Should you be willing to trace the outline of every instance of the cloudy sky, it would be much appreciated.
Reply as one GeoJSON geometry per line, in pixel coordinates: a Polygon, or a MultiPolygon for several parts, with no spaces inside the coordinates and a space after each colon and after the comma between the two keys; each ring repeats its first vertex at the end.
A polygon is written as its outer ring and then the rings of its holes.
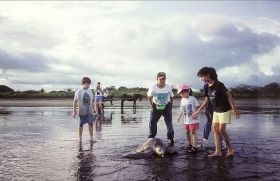
{"type": "Polygon", "coordinates": [[[48,91],[79,87],[81,77],[90,76],[95,87],[97,81],[101,82],[103,86],[149,87],[155,83],[156,73],[164,70],[167,74],[167,83],[175,86],[182,82],[186,82],[198,89],[202,87],[202,83],[196,76],[197,71],[204,66],[211,66],[216,68],[220,80],[230,87],[241,84],[256,85],[261,86],[273,81],[280,82],[280,2],[269,1],[265,2],[249,1],[226,2],[218,1],[201,1],[197,2],[187,1],[170,2],[166,1],[161,1],[101,2],[88,1],[76,2],[57,1],[37,2],[27,1],[25,2],[0,2],[0,85],[7,85],[16,90],[38,90],[43,88],[48,91]]]}

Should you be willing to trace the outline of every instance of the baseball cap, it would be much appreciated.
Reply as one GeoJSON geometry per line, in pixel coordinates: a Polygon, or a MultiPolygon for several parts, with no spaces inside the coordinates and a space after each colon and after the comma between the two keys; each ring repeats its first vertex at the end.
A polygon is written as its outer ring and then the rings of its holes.
{"type": "Polygon", "coordinates": [[[183,90],[189,90],[190,88],[190,86],[188,84],[184,83],[183,83],[178,86],[178,90],[177,94],[181,92],[183,90]]]}

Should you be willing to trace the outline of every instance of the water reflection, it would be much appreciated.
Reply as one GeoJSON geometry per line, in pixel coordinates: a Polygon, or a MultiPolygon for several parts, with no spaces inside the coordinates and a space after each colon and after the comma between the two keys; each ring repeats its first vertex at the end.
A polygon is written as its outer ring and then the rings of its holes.
{"type": "Polygon", "coordinates": [[[102,128],[103,123],[104,124],[108,124],[106,125],[112,124],[113,112],[108,112],[110,113],[106,113],[96,118],[95,123],[96,132],[101,132],[102,128]]]}
{"type": "Polygon", "coordinates": [[[106,111],[103,117],[103,121],[102,119],[103,124],[109,125],[112,124],[113,114],[115,112],[112,111],[108,112],[106,111]]]}
{"type": "Polygon", "coordinates": [[[121,115],[121,123],[124,124],[138,124],[142,122],[141,119],[142,118],[127,116],[129,117],[125,117],[124,115],[121,115]]]}
{"type": "Polygon", "coordinates": [[[12,113],[12,111],[9,111],[3,108],[0,108],[0,115],[8,115],[12,113]]]}
{"type": "Polygon", "coordinates": [[[209,158],[208,162],[206,163],[211,164],[211,173],[206,174],[209,176],[210,176],[210,180],[214,180],[216,178],[220,178],[222,180],[231,180],[232,176],[230,171],[234,169],[233,160],[232,158],[228,159],[229,158],[217,158],[213,159],[209,158]]]}
{"type": "MultiPolygon", "coordinates": [[[[11,110],[12,114],[0,115],[0,180],[128,180],[254,180],[279,180],[280,176],[279,168],[280,160],[279,132],[280,124],[280,114],[275,114],[271,111],[279,112],[279,101],[274,101],[269,110],[254,109],[250,110],[251,103],[239,102],[243,106],[241,110],[249,111],[238,120],[234,120],[233,124],[229,125],[229,131],[236,153],[233,159],[222,158],[210,159],[206,156],[214,150],[213,137],[213,131],[210,135],[209,142],[210,150],[202,151],[194,156],[185,152],[185,132],[181,125],[175,124],[175,120],[178,115],[178,111],[173,111],[175,138],[175,147],[178,152],[177,155],[162,158],[152,157],[135,160],[122,158],[124,155],[136,148],[147,139],[147,134],[149,127],[150,108],[145,104],[134,114],[131,108],[124,109],[122,114],[119,107],[106,108],[103,120],[97,120],[96,135],[95,140],[97,141],[93,146],[86,142],[81,145],[77,145],[77,125],[79,120],[72,117],[71,107],[67,108],[47,107],[3,107],[7,112],[11,110]]],[[[158,122],[158,137],[166,139],[166,127],[163,120],[158,122]]],[[[201,121],[201,127],[198,133],[201,139],[205,117],[201,121]]],[[[259,106],[269,107],[265,104],[255,104],[259,106]]],[[[84,132],[85,140],[90,136],[84,132]]]]}
{"type": "MultiPolygon", "coordinates": [[[[137,109],[135,108],[132,109],[133,114],[136,114],[137,113],[137,109]]],[[[124,108],[121,107],[121,114],[124,114],[124,108]]],[[[129,110],[131,110],[130,108],[129,110]]]]}
{"type": "Polygon", "coordinates": [[[83,144],[79,144],[78,154],[77,156],[78,160],[76,173],[75,174],[76,180],[82,181],[87,180],[94,180],[94,175],[95,161],[95,157],[93,153],[93,144],[94,143],[90,142],[89,147],[86,151],[83,147],[83,144]]]}

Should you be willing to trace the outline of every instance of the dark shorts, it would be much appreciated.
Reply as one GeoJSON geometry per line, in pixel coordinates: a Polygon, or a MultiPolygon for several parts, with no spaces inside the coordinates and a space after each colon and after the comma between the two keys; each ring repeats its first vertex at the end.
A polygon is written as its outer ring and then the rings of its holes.
{"type": "Polygon", "coordinates": [[[84,116],[79,116],[80,118],[80,125],[87,124],[87,123],[90,124],[94,121],[95,121],[95,116],[91,115],[86,115],[84,116]]]}

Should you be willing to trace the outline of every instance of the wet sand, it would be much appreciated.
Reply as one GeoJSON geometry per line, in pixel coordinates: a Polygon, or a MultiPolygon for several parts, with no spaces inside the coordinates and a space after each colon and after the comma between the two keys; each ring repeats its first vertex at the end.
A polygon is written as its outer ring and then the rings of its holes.
{"type": "MultiPolygon", "coordinates": [[[[173,156],[167,156],[163,158],[154,157],[142,159],[133,159],[123,158],[123,155],[127,154],[146,141],[148,133],[149,115],[149,107],[145,101],[138,104],[138,109],[134,112],[130,107],[130,103],[125,104],[125,108],[122,112],[117,101],[111,106],[106,102],[105,116],[103,121],[97,121],[95,128],[95,142],[91,148],[86,125],[84,129],[83,142],[81,146],[77,143],[78,135],[77,131],[78,119],[72,118],[71,105],[72,99],[66,101],[60,106],[46,105],[42,107],[34,106],[42,102],[28,103],[32,107],[24,106],[3,106],[3,102],[0,107],[10,114],[0,114],[0,180],[278,180],[280,176],[279,168],[280,160],[279,130],[280,126],[280,100],[257,100],[253,103],[249,101],[237,101],[242,113],[240,120],[235,120],[227,127],[237,154],[231,159],[225,157],[212,159],[206,156],[213,151],[213,132],[210,137],[210,148],[195,155],[184,152],[185,136],[183,125],[173,122],[175,133],[175,144],[178,154],[173,156]]],[[[158,132],[157,136],[166,141],[166,128],[162,117],[158,124],[158,132]]],[[[201,114],[201,126],[198,134],[201,141],[205,117],[201,114]]],[[[178,113],[177,101],[173,110],[173,121],[177,118],[178,113]]],[[[58,105],[54,100],[53,105],[58,105]]]]}

